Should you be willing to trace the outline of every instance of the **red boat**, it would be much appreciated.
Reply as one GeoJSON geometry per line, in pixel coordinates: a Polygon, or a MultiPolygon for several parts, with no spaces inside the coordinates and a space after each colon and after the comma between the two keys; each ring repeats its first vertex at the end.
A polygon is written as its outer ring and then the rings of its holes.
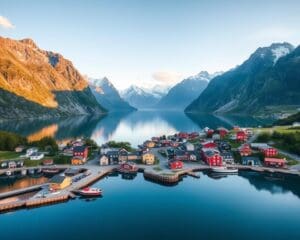
{"type": "Polygon", "coordinates": [[[87,188],[83,188],[83,189],[78,191],[79,194],[83,196],[100,196],[102,194],[102,190],[98,188],[94,188],[86,187],[87,188]]]}

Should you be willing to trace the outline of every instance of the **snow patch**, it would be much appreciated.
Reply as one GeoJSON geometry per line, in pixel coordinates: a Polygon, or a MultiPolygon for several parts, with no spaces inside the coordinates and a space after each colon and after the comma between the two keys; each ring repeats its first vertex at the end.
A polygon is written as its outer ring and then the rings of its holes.
{"type": "Polygon", "coordinates": [[[278,60],[280,58],[284,56],[285,56],[290,53],[290,49],[286,47],[282,46],[278,47],[274,49],[272,49],[272,53],[274,57],[273,63],[275,64],[278,60]]]}

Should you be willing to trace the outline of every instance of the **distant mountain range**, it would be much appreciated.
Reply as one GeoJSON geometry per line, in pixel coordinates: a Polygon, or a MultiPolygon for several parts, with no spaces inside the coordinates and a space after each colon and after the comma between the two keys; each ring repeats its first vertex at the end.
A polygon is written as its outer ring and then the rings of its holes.
{"type": "Polygon", "coordinates": [[[190,112],[223,113],[266,115],[275,111],[280,111],[284,109],[293,107],[297,108],[300,104],[300,47],[294,48],[290,43],[275,43],[268,47],[259,48],[241,65],[211,80],[206,89],[201,93],[199,97],[188,106],[185,111],[190,112]]]}
{"type": "Polygon", "coordinates": [[[0,37],[0,114],[1,118],[28,118],[75,115],[90,114],[101,114],[107,112],[96,100],[89,88],[87,82],[75,68],[72,63],[61,55],[56,53],[39,49],[35,43],[30,39],[16,40],[0,37]]]}
{"type": "Polygon", "coordinates": [[[162,97],[160,101],[156,104],[156,108],[172,110],[184,110],[192,101],[196,99],[199,95],[207,86],[210,80],[216,76],[221,74],[221,72],[213,73],[215,74],[210,74],[206,71],[201,71],[200,73],[194,76],[189,77],[172,87],[166,95],[162,97]]]}
{"type": "Polygon", "coordinates": [[[109,80],[105,77],[101,79],[90,79],[89,82],[89,86],[92,92],[99,104],[103,105],[102,106],[110,111],[129,111],[136,110],[135,108],[131,106],[125,101],[121,98],[119,93],[118,91],[109,80]]]}
{"type": "Polygon", "coordinates": [[[145,109],[154,108],[155,106],[162,97],[166,95],[170,87],[161,85],[157,85],[152,88],[147,89],[136,86],[131,86],[125,90],[121,91],[121,95],[124,100],[126,101],[132,106],[138,109],[145,109]]]}

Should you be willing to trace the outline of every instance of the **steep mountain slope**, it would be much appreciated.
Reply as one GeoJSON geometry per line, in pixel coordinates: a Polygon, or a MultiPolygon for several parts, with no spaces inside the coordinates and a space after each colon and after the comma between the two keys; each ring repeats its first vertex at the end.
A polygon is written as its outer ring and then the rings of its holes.
{"type": "Polygon", "coordinates": [[[288,43],[275,43],[268,47],[259,48],[241,65],[221,75],[214,78],[198,98],[186,108],[186,112],[203,112],[226,113],[251,114],[261,114],[267,110],[271,112],[277,109],[281,109],[288,105],[300,105],[300,48],[294,49],[294,47],[288,43]]]}
{"type": "Polygon", "coordinates": [[[2,118],[35,117],[87,114],[100,114],[106,111],[99,105],[89,89],[87,82],[74,67],[72,63],[59,54],[39,49],[31,39],[25,39],[19,41],[0,37],[0,99],[0,113],[2,118]]]}
{"type": "Polygon", "coordinates": [[[121,98],[118,91],[109,80],[106,77],[102,79],[90,79],[89,82],[89,86],[98,103],[110,111],[129,111],[136,110],[121,98]]]}
{"type": "Polygon", "coordinates": [[[160,100],[164,93],[162,92],[157,91],[157,89],[153,89],[155,90],[153,91],[135,86],[132,86],[127,89],[121,92],[121,95],[123,99],[127,101],[130,105],[138,109],[144,109],[153,108],[156,103],[160,100]]]}
{"type": "Polygon", "coordinates": [[[157,108],[163,109],[178,110],[182,110],[186,108],[192,101],[196,99],[203,90],[207,87],[209,80],[216,76],[215,74],[210,75],[207,71],[202,71],[198,74],[185,79],[170,89],[167,95],[162,98],[156,105],[157,108]]]}

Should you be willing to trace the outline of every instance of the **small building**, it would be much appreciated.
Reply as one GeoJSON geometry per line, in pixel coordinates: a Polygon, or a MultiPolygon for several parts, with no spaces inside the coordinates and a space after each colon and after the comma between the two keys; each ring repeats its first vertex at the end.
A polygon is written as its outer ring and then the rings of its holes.
{"type": "Polygon", "coordinates": [[[175,148],[174,157],[173,159],[177,161],[187,161],[189,160],[189,156],[188,152],[182,150],[176,149],[175,148]]]}
{"type": "Polygon", "coordinates": [[[236,134],[236,140],[242,142],[246,141],[247,139],[247,135],[245,131],[238,131],[236,134]]]}
{"type": "Polygon", "coordinates": [[[188,139],[189,138],[189,134],[186,132],[179,132],[178,135],[179,138],[184,139],[188,139]]]}
{"type": "Polygon", "coordinates": [[[100,166],[105,166],[110,164],[110,162],[108,156],[106,154],[102,154],[104,155],[100,156],[99,161],[100,166]]]}
{"type": "Polygon", "coordinates": [[[80,157],[85,161],[87,160],[88,156],[88,147],[86,146],[75,146],[73,149],[73,157],[80,157]]]}
{"type": "Polygon", "coordinates": [[[169,161],[168,165],[171,170],[182,169],[184,165],[182,161],[175,160],[173,161],[169,161]]]}
{"type": "Polygon", "coordinates": [[[223,138],[229,133],[229,130],[223,127],[219,127],[218,129],[217,127],[217,131],[222,139],[223,138]]]}
{"type": "Polygon", "coordinates": [[[258,157],[248,156],[243,156],[242,159],[242,165],[253,166],[259,166],[261,165],[260,161],[258,157]]]}
{"type": "Polygon", "coordinates": [[[221,139],[221,135],[217,133],[215,133],[212,135],[212,139],[215,140],[220,140],[221,139]]]}
{"type": "Polygon", "coordinates": [[[206,132],[206,136],[209,138],[211,138],[213,136],[214,132],[214,130],[212,129],[208,129],[206,132]]]}
{"type": "Polygon", "coordinates": [[[195,149],[195,148],[194,144],[193,144],[189,142],[188,142],[184,144],[186,151],[194,151],[195,149]]]}
{"type": "Polygon", "coordinates": [[[33,153],[38,152],[38,148],[34,147],[27,149],[26,152],[26,156],[29,157],[33,154],[33,153]]]}
{"type": "Polygon", "coordinates": [[[214,149],[202,149],[201,151],[202,159],[210,166],[222,166],[223,162],[223,159],[218,150],[214,149]]]}
{"type": "Polygon", "coordinates": [[[107,154],[106,154],[109,160],[110,164],[118,164],[119,162],[119,151],[113,150],[115,151],[108,151],[107,154]]]}
{"type": "Polygon", "coordinates": [[[68,177],[60,175],[56,175],[50,179],[49,186],[50,191],[54,191],[61,190],[69,186],[70,186],[72,181],[70,177],[68,177]]]}
{"type": "Polygon", "coordinates": [[[43,160],[42,164],[45,166],[53,165],[54,161],[53,163],[53,159],[47,159],[43,160]]]}
{"type": "Polygon", "coordinates": [[[283,168],[286,166],[286,160],[284,157],[283,159],[279,158],[265,158],[264,161],[264,165],[268,167],[272,167],[283,168]]]}
{"type": "Polygon", "coordinates": [[[210,141],[205,141],[207,142],[202,142],[201,144],[203,149],[204,148],[216,148],[217,146],[214,142],[210,141]]]}
{"type": "Polygon", "coordinates": [[[16,162],[14,161],[9,161],[8,164],[8,168],[16,168],[17,166],[16,162]]]}
{"type": "Polygon", "coordinates": [[[149,165],[153,165],[155,162],[155,155],[149,152],[145,152],[147,153],[143,153],[142,156],[142,160],[143,164],[149,165]]]}
{"type": "Polygon", "coordinates": [[[44,158],[44,153],[39,152],[35,152],[30,155],[30,160],[35,160],[33,161],[38,160],[42,160],[40,159],[44,158]]]}
{"type": "Polygon", "coordinates": [[[118,153],[119,157],[118,155],[118,160],[119,164],[120,164],[124,163],[128,161],[128,151],[125,149],[120,149],[118,153]]]}
{"type": "Polygon", "coordinates": [[[230,152],[221,152],[220,154],[223,159],[223,162],[230,164],[233,164],[234,162],[234,158],[232,153],[230,152]]]}
{"type": "Polygon", "coordinates": [[[67,169],[66,169],[64,173],[66,177],[67,176],[72,177],[82,172],[84,170],[80,168],[69,168],[67,169]]]}
{"type": "Polygon", "coordinates": [[[16,154],[17,153],[20,153],[24,151],[25,150],[25,146],[17,146],[15,149],[16,154]]]}
{"type": "Polygon", "coordinates": [[[265,157],[274,157],[278,155],[278,150],[274,148],[269,146],[270,147],[262,148],[261,150],[263,153],[265,157]]]}
{"type": "Polygon", "coordinates": [[[244,145],[243,143],[243,145],[238,148],[240,149],[238,149],[241,156],[248,156],[252,154],[252,150],[250,146],[250,145],[245,143],[244,145]]]}
{"type": "Polygon", "coordinates": [[[218,149],[222,152],[226,151],[230,151],[231,150],[231,146],[228,142],[222,141],[221,140],[218,144],[218,149]]]}
{"type": "Polygon", "coordinates": [[[144,146],[146,146],[148,148],[154,148],[156,143],[153,141],[148,141],[150,140],[144,142],[144,146]]]}

